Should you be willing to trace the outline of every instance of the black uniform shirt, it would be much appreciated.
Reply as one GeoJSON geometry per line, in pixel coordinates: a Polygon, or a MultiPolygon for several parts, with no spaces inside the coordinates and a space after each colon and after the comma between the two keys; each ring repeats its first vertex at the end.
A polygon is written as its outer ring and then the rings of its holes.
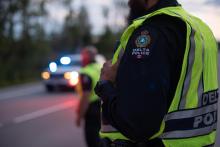
{"type": "Polygon", "coordinates": [[[92,81],[91,77],[85,74],[80,74],[80,80],[83,92],[84,91],[91,91],[92,89],[92,81]]]}
{"type": "MultiPolygon", "coordinates": [[[[146,140],[159,131],[162,120],[167,112],[174,95],[180,76],[183,59],[186,43],[186,26],[184,22],[177,18],[165,15],[158,15],[160,16],[155,16],[146,21],[142,26],[135,30],[129,40],[125,51],[120,63],[116,79],[116,87],[113,94],[108,85],[108,89],[104,90],[109,96],[105,102],[104,100],[104,105],[103,112],[111,124],[117,128],[123,134],[133,140],[146,140]],[[144,48],[139,46],[147,46],[144,48]]],[[[146,14],[161,8],[171,6],[176,6],[177,2],[174,0],[162,0],[158,4],[146,13],[146,14]]]]}

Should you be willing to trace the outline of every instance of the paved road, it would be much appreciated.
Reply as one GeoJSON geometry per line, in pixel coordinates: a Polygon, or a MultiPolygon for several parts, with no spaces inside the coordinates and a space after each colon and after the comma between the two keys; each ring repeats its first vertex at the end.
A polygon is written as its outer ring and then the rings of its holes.
{"type": "Polygon", "coordinates": [[[35,84],[31,84],[19,86],[0,90],[0,147],[86,147],[83,138],[83,133],[81,128],[76,128],[74,124],[74,109],[78,101],[76,97],[72,92],[68,92],[49,94],[45,92],[43,86],[39,83],[35,84]]]}
{"type": "MultiPolygon", "coordinates": [[[[0,89],[0,147],[85,147],[85,143],[83,139],[83,135],[82,128],[76,128],[74,124],[74,110],[78,100],[74,94],[70,92],[57,93],[49,94],[45,92],[43,87],[41,83],[37,83],[31,84],[11,87],[6,89],[0,89]]],[[[218,129],[218,133],[217,140],[215,147],[220,147],[220,129],[218,129]]],[[[219,110],[218,117],[220,121],[220,108],[219,110]]],[[[220,107],[220,100],[219,105],[220,107]]],[[[220,70],[220,64],[219,67],[220,70]]]]}

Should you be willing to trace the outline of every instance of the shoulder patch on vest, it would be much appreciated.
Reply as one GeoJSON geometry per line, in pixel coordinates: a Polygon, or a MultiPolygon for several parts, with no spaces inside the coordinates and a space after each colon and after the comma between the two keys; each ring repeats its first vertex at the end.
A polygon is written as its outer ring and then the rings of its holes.
{"type": "Polygon", "coordinates": [[[146,30],[144,31],[142,31],[140,37],[139,35],[135,41],[136,46],[140,48],[142,48],[146,47],[150,44],[151,40],[151,38],[148,31],[146,30]]]}
{"type": "Polygon", "coordinates": [[[150,49],[147,47],[149,46],[151,42],[151,38],[148,31],[147,30],[143,30],[145,31],[142,31],[140,35],[136,38],[135,42],[136,48],[133,48],[132,51],[132,56],[136,56],[136,58],[140,59],[144,57],[145,56],[149,56],[150,54],[150,49]]]}

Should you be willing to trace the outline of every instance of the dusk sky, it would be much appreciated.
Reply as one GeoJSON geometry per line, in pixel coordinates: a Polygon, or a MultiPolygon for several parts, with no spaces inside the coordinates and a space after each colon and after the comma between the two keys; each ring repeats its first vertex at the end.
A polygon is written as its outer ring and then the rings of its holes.
{"type": "MultiPolygon", "coordinates": [[[[123,18],[118,11],[114,8],[112,4],[112,0],[75,0],[73,4],[73,7],[77,10],[80,6],[82,3],[86,5],[88,9],[90,15],[90,21],[93,27],[93,33],[98,34],[103,31],[103,26],[107,24],[111,25],[115,25],[122,26],[126,24],[122,18],[123,18]],[[103,14],[102,13],[102,8],[105,7],[109,9],[109,17],[108,19],[104,18],[103,14]]],[[[202,20],[208,24],[213,31],[216,38],[220,41],[220,0],[179,0],[179,1],[185,9],[202,19],[202,20]]],[[[47,26],[48,29],[59,29],[60,26],[62,26],[63,20],[66,15],[67,15],[67,11],[58,3],[54,3],[54,4],[46,7],[48,8],[51,22],[47,26]]]]}
{"type": "Polygon", "coordinates": [[[200,18],[209,25],[209,26],[212,30],[217,40],[220,41],[220,0],[179,0],[183,7],[194,15],[200,18]]]}

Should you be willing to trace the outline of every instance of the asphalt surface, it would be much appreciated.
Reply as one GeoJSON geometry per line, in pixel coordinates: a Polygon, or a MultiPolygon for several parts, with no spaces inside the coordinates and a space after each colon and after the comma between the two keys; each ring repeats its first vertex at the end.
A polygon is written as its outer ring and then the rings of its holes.
{"type": "Polygon", "coordinates": [[[50,94],[45,91],[43,85],[40,83],[34,83],[36,84],[31,84],[13,87],[1,90],[0,91],[0,147],[85,147],[82,128],[77,128],[75,125],[75,115],[74,111],[76,107],[78,100],[76,96],[71,92],[59,92],[50,94]]]}
{"type": "MultiPolygon", "coordinates": [[[[35,84],[30,84],[14,86],[9,88],[1,89],[0,92],[0,147],[85,147],[85,142],[83,136],[83,130],[81,126],[81,128],[77,128],[74,123],[75,117],[74,111],[78,102],[78,98],[74,94],[73,92],[61,92],[49,93],[45,92],[44,88],[42,83],[33,83],[35,84]]],[[[220,147],[220,129],[216,129],[218,133],[215,147],[220,147]]],[[[218,119],[220,121],[220,110],[219,108],[218,119]]],[[[220,100],[219,105],[220,107],[220,100]]],[[[220,64],[219,67],[220,70],[220,64]]]]}

